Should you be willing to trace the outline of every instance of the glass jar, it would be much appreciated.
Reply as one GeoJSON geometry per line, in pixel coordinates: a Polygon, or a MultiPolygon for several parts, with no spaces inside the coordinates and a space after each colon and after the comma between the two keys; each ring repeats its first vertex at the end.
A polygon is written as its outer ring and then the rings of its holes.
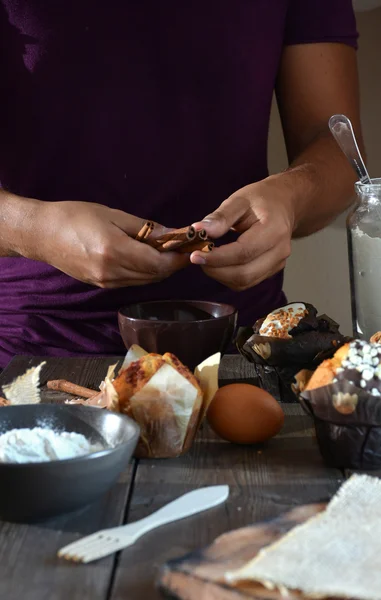
{"type": "Polygon", "coordinates": [[[347,225],[349,261],[351,288],[353,333],[355,337],[369,340],[372,335],[381,330],[381,178],[372,179],[372,184],[366,184],[356,183],[357,204],[352,212],[348,215],[347,225]]]}

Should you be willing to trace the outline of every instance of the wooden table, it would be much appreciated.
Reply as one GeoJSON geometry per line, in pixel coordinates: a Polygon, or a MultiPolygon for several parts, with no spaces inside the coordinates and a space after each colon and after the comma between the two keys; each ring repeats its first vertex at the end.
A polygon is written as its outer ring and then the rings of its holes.
{"type": "MultiPolygon", "coordinates": [[[[107,496],[97,503],[79,512],[34,526],[0,523],[0,598],[10,600],[154,600],[161,597],[153,585],[157,567],[167,560],[211,543],[219,534],[267,518],[274,517],[296,505],[327,500],[332,496],[346,475],[340,471],[328,468],[323,464],[314,436],[313,424],[298,405],[283,403],[286,418],[284,427],[280,434],[262,447],[235,446],[217,438],[205,424],[187,456],[170,460],[135,460],[107,496]],[[140,519],[184,493],[198,487],[222,483],[230,484],[230,496],[227,503],[209,511],[147,534],[132,547],[119,554],[88,565],[76,565],[56,559],[57,549],[82,536],[101,529],[140,519]]],[[[97,388],[109,365],[115,362],[115,357],[83,359],[49,359],[42,373],[42,380],[64,378],[88,387],[97,388]]],[[[280,395],[277,379],[269,370],[258,370],[238,356],[228,356],[223,359],[220,370],[221,385],[238,380],[253,383],[266,380],[273,394],[280,395]]],[[[0,386],[39,362],[38,358],[16,357],[0,376],[0,386]]],[[[48,402],[63,397],[44,389],[43,400],[48,402]]]]}

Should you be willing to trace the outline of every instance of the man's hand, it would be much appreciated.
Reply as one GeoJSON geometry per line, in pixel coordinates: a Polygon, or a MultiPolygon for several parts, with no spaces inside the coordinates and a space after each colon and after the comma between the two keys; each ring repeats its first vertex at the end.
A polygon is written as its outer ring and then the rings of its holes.
{"type": "Polygon", "coordinates": [[[289,254],[291,237],[301,237],[315,232],[329,224],[336,216],[350,205],[353,193],[354,176],[351,168],[328,129],[328,121],[331,115],[342,112],[351,118],[361,147],[362,143],[360,125],[356,57],[354,49],[339,43],[310,43],[284,47],[276,86],[277,96],[290,163],[290,169],[241,189],[223,202],[217,210],[195,226],[205,229],[211,238],[218,238],[232,228],[242,234],[236,242],[214,249],[208,256],[198,251],[191,254],[191,263],[202,265],[205,272],[227,286],[236,290],[244,290],[257,284],[282,269],[289,254]]]}
{"type": "Polygon", "coordinates": [[[231,228],[241,234],[235,242],[215,248],[210,254],[195,251],[191,256],[191,262],[202,266],[206,274],[232,289],[242,291],[254,286],[283,269],[291,250],[291,240],[294,224],[294,217],[291,204],[287,204],[285,199],[277,192],[276,186],[267,186],[265,181],[244,187],[224,201],[217,210],[194,225],[198,229],[204,228],[211,238],[218,238],[228,232],[231,228]]]}
{"type": "Polygon", "coordinates": [[[189,263],[189,257],[170,252],[162,253],[133,239],[144,221],[127,213],[97,204],[81,202],[42,202],[31,200],[25,200],[26,206],[30,206],[29,218],[20,219],[19,235],[14,231],[13,240],[18,240],[12,247],[13,254],[45,262],[78,280],[103,288],[111,288],[149,284],[166,278],[189,263]]]}

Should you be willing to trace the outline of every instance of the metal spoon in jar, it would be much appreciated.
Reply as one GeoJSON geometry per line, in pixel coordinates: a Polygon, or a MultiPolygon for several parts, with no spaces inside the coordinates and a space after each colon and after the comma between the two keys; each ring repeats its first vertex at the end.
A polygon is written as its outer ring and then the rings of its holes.
{"type": "Polygon", "coordinates": [[[372,183],[363,160],[358,146],[350,119],[341,113],[333,116],[329,119],[329,127],[332,134],[351,165],[356,172],[361,183],[370,185],[372,183]]]}

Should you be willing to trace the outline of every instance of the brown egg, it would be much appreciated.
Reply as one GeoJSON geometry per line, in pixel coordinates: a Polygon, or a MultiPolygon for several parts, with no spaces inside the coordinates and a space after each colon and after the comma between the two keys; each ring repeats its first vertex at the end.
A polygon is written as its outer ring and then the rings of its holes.
{"type": "Polygon", "coordinates": [[[217,391],[211,403],[207,413],[207,418],[211,427],[220,437],[231,442],[242,444],[251,444],[263,442],[277,434],[280,430],[284,422],[284,414],[279,404],[268,392],[250,384],[241,384],[237,383],[224,386],[217,391]]]}

